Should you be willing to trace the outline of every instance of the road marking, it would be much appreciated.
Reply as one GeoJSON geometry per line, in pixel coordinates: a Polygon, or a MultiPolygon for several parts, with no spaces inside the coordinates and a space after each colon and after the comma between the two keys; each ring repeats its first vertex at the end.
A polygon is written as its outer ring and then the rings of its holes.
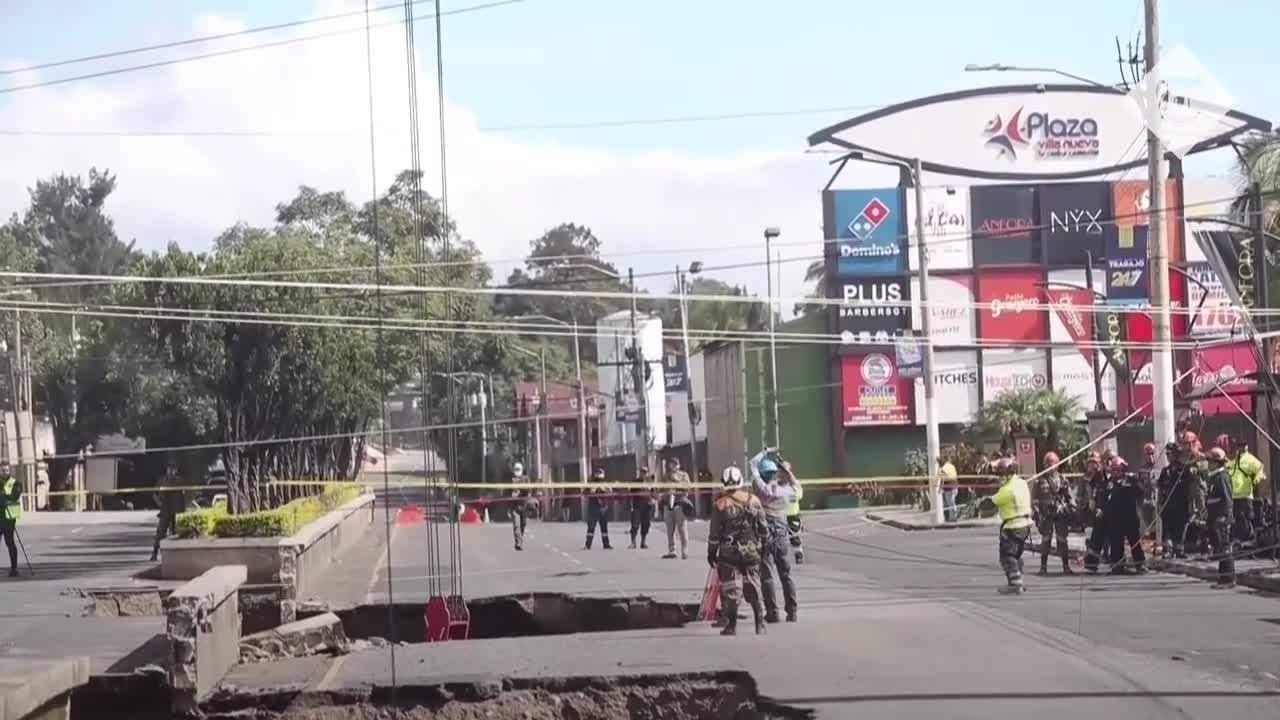
{"type": "Polygon", "coordinates": [[[62,539],[62,535],[56,535],[49,538],[53,541],[56,541],[62,539]]]}
{"type": "Polygon", "coordinates": [[[1274,674],[1269,672],[1261,672],[1261,675],[1270,679],[1274,681],[1280,681],[1280,677],[1278,677],[1274,674]]]}
{"type": "Polygon", "coordinates": [[[82,525],[71,530],[72,535],[73,534],[77,534],[83,530],[84,528],[82,525]]]}
{"type": "MultiPolygon", "coordinates": [[[[390,552],[400,526],[393,525],[387,539],[387,543],[378,561],[375,565],[368,585],[365,602],[368,603],[373,602],[373,591],[379,580],[378,575],[379,568],[389,564],[390,552]]],[[[349,655],[342,655],[335,659],[315,688],[322,691],[331,689],[333,683],[349,655]]],[[[390,648],[390,652],[395,653],[395,648],[393,644],[390,648]]]]}
{"type": "MultiPolygon", "coordinates": [[[[491,575],[536,572],[545,569],[543,566],[534,566],[532,567],[503,569],[482,571],[472,571],[460,573],[459,576],[466,577],[471,577],[483,575],[491,575]]],[[[407,581],[415,581],[437,579],[449,577],[453,575],[443,574],[416,576],[395,576],[396,582],[407,581]]]]}

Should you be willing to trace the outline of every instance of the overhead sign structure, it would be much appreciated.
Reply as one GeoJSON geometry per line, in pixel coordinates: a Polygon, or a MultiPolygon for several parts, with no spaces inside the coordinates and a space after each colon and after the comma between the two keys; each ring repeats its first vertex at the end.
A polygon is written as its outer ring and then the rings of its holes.
{"type": "Polygon", "coordinates": [[[828,237],[834,239],[836,274],[841,277],[888,275],[905,272],[907,266],[904,240],[905,220],[900,188],[867,190],[840,190],[824,192],[823,197],[828,237]]]}
{"type": "MultiPolygon", "coordinates": [[[[840,149],[906,160],[918,157],[925,171],[987,179],[1079,179],[1146,165],[1144,148],[1132,141],[1147,132],[1141,109],[1128,93],[1111,87],[1069,84],[1038,84],[989,87],[941,94],[900,103],[838,123],[810,135],[809,145],[828,144],[840,149]]],[[[1263,119],[1228,109],[1218,123],[1198,125],[1199,136],[1180,139],[1188,154],[1225,146],[1233,137],[1250,130],[1269,132],[1272,125],[1263,119]]]]}

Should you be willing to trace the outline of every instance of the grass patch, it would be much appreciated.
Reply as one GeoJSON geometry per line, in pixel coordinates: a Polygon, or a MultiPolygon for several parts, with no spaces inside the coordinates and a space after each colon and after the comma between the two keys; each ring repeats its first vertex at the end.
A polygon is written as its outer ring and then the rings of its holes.
{"type": "Polygon", "coordinates": [[[179,514],[177,518],[177,536],[184,539],[211,537],[215,538],[284,537],[292,535],[305,526],[360,495],[364,489],[356,483],[332,483],[324,486],[320,494],[295,500],[275,509],[250,513],[230,514],[224,504],[218,504],[210,508],[203,508],[179,514]]]}

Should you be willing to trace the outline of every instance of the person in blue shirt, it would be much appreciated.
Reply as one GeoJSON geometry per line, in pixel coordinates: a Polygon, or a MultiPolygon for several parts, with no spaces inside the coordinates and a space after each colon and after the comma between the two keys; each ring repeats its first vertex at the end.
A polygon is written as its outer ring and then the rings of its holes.
{"type": "Polygon", "coordinates": [[[773,580],[775,572],[782,587],[786,620],[794,623],[797,619],[797,602],[795,585],[791,575],[791,564],[789,555],[790,533],[787,523],[788,507],[797,492],[789,474],[779,472],[780,462],[776,449],[766,448],[755,455],[749,463],[754,493],[764,507],[768,534],[762,548],[761,575],[762,593],[766,610],[766,622],[775,623],[779,621],[776,596],[773,580]]]}

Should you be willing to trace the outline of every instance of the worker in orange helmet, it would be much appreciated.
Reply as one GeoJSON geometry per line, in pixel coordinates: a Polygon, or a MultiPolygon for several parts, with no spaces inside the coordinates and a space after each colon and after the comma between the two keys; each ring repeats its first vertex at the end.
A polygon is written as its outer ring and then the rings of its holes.
{"type": "Polygon", "coordinates": [[[1033,506],[1033,517],[1041,539],[1039,550],[1041,558],[1039,574],[1043,576],[1048,574],[1048,561],[1052,539],[1056,538],[1058,551],[1061,560],[1064,575],[1074,574],[1069,565],[1068,552],[1068,535],[1070,523],[1077,513],[1075,497],[1070,484],[1059,471],[1060,459],[1056,452],[1048,451],[1043,458],[1043,472],[1035,481],[1032,488],[1033,506]]]}
{"type": "Polygon", "coordinates": [[[1139,574],[1146,574],[1144,550],[1142,546],[1139,510],[1142,488],[1136,475],[1128,470],[1127,461],[1116,455],[1112,460],[1108,483],[1109,489],[1104,513],[1109,537],[1111,573],[1116,574],[1128,574],[1129,570],[1125,564],[1125,548],[1129,549],[1135,571],[1139,574]]]}
{"type": "Polygon", "coordinates": [[[1097,572],[1100,558],[1105,555],[1109,555],[1107,527],[1105,509],[1110,490],[1108,468],[1104,462],[1103,456],[1092,451],[1087,455],[1085,472],[1089,495],[1086,519],[1090,528],[1086,546],[1085,569],[1092,573],[1097,572]]]}

